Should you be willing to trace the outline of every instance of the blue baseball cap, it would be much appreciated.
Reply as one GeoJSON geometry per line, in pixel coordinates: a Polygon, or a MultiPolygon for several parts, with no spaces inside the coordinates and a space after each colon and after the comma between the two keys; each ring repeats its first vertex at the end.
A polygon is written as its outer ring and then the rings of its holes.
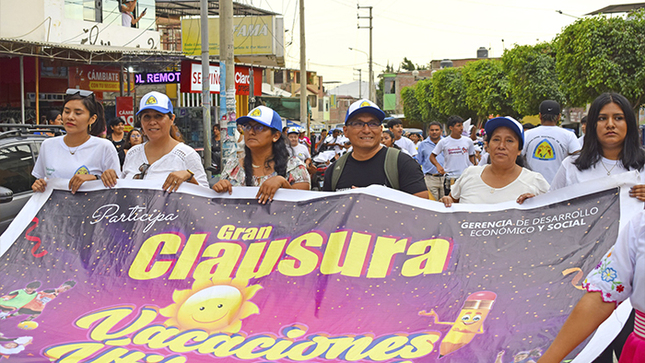
{"type": "Polygon", "coordinates": [[[137,115],[146,110],[151,109],[165,114],[169,113],[173,113],[173,105],[168,96],[162,93],[155,91],[153,91],[146,94],[142,97],[137,115]]]}
{"type": "Polygon", "coordinates": [[[280,116],[277,112],[270,108],[265,106],[259,106],[250,111],[248,115],[237,118],[236,122],[242,125],[247,123],[250,121],[254,121],[269,127],[273,129],[278,131],[282,131],[282,120],[280,116]]]}
{"type": "Polygon", "coordinates": [[[369,100],[365,99],[361,99],[351,104],[346,114],[345,123],[356,115],[360,113],[369,113],[376,117],[381,123],[385,117],[384,113],[376,104],[369,100]]]}
{"type": "Polygon", "coordinates": [[[524,132],[523,127],[518,121],[513,118],[509,116],[503,117],[498,117],[491,119],[487,121],[484,128],[487,135],[492,136],[494,130],[501,126],[507,127],[517,134],[519,138],[519,148],[522,149],[524,142],[524,132]]]}

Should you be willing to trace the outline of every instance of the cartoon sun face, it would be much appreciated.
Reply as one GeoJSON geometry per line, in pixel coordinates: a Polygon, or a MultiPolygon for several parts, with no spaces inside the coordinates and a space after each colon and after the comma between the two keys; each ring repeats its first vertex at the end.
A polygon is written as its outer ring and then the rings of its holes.
{"type": "Polygon", "coordinates": [[[249,280],[233,279],[219,281],[203,280],[196,280],[193,284],[192,289],[186,290],[175,290],[173,297],[174,303],[160,310],[161,315],[170,318],[163,323],[167,326],[176,326],[182,330],[199,329],[214,333],[218,332],[237,333],[241,328],[241,320],[253,314],[259,314],[258,306],[248,300],[254,296],[256,292],[262,288],[260,285],[247,286],[249,280]]]}
{"type": "Polygon", "coordinates": [[[460,314],[455,325],[456,330],[462,332],[466,332],[475,333],[481,328],[489,310],[477,309],[463,309],[460,314]]]}

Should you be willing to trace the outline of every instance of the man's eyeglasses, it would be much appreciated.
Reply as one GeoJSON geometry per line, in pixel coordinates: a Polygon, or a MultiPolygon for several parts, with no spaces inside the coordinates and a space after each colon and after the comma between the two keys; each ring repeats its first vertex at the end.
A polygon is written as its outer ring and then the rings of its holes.
{"type": "Polygon", "coordinates": [[[146,173],[150,166],[150,164],[144,163],[139,167],[139,169],[140,173],[134,175],[133,179],[144,179],[146,173]]]}
{"type": "Polygon", "coordinates": [[[248,123],[241,126],[245,132],[248,132],[252,130],[252,129],[257,133],[262,132],[265,128],[269,128],[267,126],[260,124],[258,124],[252,125],[248,123]]]}
{"type": "Polygon", "coordinates": [[[349,128],[361,129],[366,125],[371,129],[376,129],[381,128],[381,122],[377,121],[362,122],[358,121],[351,121],[347,122],[346,126],[351,127],[349,128]]]}
{"type": "Polygon", "coordinates": [[[71,88],[66,90],[66,95],[70,96],[79,94],[81,97],[85,97],[94,96],[94,95],[93,91],[77,89],[76,89],[71,88]]]}

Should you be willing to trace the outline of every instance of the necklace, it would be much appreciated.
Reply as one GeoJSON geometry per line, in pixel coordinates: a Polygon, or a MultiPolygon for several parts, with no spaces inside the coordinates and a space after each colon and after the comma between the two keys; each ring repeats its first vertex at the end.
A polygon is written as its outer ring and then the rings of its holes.
{"type": "Polygon", "coordinates": [[[261,166],[253,164],[252,163],[252,167],[255,168],[260,168],[261,166]]]}
{"type": "Polygon", "coordinates": [[[615,167],[618,163],[618,160],[610,169],[606,169],[608,168],[606,167],[604,162],[601,158],[601,163],[603,167],[607,172],[608,177],[610,174],[611,176],[611,172],[615,167]]]}
{"type": "Polygon", "coordinates": [[[89,134],[87,139],[86,139],[72,151],[72,150],[67,143],[65,143],[66,147],[67,147],[70,154],[73,155],[74,155],[80,146],[82,146],[89,138],[89,134]]]}

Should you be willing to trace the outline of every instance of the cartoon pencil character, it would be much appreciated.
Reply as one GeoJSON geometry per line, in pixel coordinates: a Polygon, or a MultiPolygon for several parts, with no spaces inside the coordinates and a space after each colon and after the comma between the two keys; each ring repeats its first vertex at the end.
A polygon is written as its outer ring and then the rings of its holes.
{"type": "MultiPolygon", "coordinates": [[[[40,291],[34,299],[20,308],[15,312],[11,313],[7,318],[20,315],[31,315],[21,323],[30,322],[41,314],[47,304],[54,299],[60,294],[69,290],[75,286],[76,282],[72,280],[65,282],[56,289],[49,289],[40,291]]],[[[38,324],[32,323],[33,324],[28,324],[21,328],[30,330],[35,328],[38,324]]]]}
{"type": "Polygon", "coordinates": [[[439,351],[439,359],[463,347],[472,341],[476,334],[480,334],[484,333],[483,325],[484,321],[489,313],[496,298],[496,294],[489,291],[479,291],[468,296],[464,304],[460,313],[455,322],[441,322],[436,312],[433,309],[429,314],[425,310],[418,313],[421,316],[434,316],[434,324],[452,325],[452,327],[442,340],[439,351]]]}
{"type": "Polygon", "coordinates": [[[37,297],[36,291],[41,285],[41,281],[34,281],[30,283],[23,289],[13,291],[6,295],[0,297],[0,319],[4,319],[12,312],[22,307],[37,297]]]}

